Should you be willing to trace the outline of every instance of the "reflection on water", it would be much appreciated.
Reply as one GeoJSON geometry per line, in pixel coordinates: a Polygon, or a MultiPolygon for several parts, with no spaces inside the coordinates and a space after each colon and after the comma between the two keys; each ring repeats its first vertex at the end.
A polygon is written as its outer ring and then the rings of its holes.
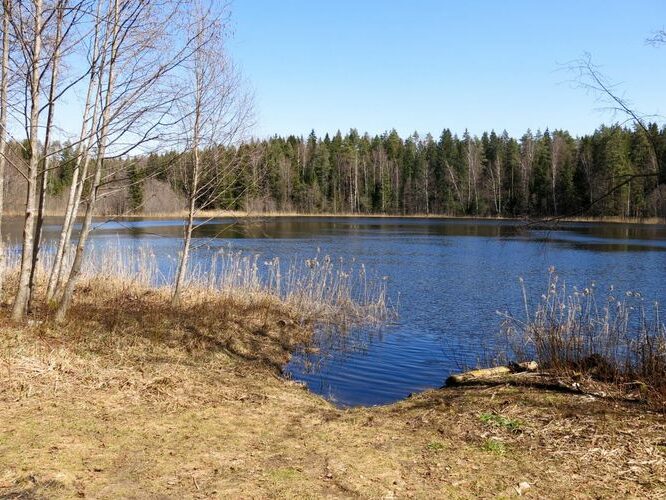
{"type": "MultiPolygon", "coordinates": [[[[203,222],[195,233],[195,261],[206,271],[211,254],[230,245],[234,250],[261,255],[262,261],[278,257],[285,262],[312,257],[317,252],[363,263],[376,277],[389,276],[389,295],[401,314],[397,322],[378,331],[353,329],[342,336],[332,336],[326,331],[319,331],[320,350],[296,355],[286,370],[295,378],[305,381],[310,388],[342,404],[379,404],[394,401],[416,391],[440,386],[449,374],[484,357],[500,324],[496,311],[509,309],[520,315],[520,295],[517,279],[523,276],[532,295],[538,298],[546,283],[548,266],[555,265],[561,278],[571,284],[584,286],[595,279],[600,289],[611,284],[620,289],[642,291],[645,298],[663,301],[666,297],[666,225],[562,223],[555,227],[530,226],[508,221],[288,217],[251,221],[224,219],[203,222]]],[[[96,249],[108,243],[129,246],[151,246],[165,268],[172,265],[181,245],[182,221],[153,219],[99,222],[93,241],[96,249]]],[[[21,220],[15,219],[5,223],[5,233],[11,241],[19,241],[21,220]]],[[[58,220],[49,220],[44,230],[47,238],[57,238],[58,220]]]]}

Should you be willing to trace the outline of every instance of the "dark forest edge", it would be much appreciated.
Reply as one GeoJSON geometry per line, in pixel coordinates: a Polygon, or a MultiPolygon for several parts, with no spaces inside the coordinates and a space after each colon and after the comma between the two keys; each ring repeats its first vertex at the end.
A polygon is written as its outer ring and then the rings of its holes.
{"type": "MultiPolygon", "coordinates": [[[[599,127],[593,134],[575,138],[565,130],[527,132],[518,139],[492,131],[477,137],[466,132],[460,137],[446,128],[437,139],[430,135],[420,136],[416,133],[404,139],[394,130],[380,135],[360,135],[356,130],[318,138],[313,131],[307,138],[292,136],[248,141],[236,147],[208,148],[201,153],[201,161],[209,164],[204,170],[211,179],[208,192],[199,195],[199,209],[210,212],[229,211],[262,214],[286,214],[463,216],[505,218],[581,217],[585,219],[637,220],[666,217],[666,128],[651,124],[647,127],[650,137],[639,127],[632,129],[617,125],[599,127]],[[656,156],[650,150],[654,144],[656,156]]],[[[186,192],[185,181],[176,165],[190,161],[186,153],[163,152],[110,161],[126,163],[108,168],[124,173],[107,187],[117,191],[120,184],[124,199],[117,209],[106,207],[105,214],[179,215],[186,192]],[[154,180],[170,188],[156,193],[154,180]],[[145,207],[152,197],[152,209],[145,207]]],[[[50,180],[50,196],[58,196],[71,182],[74,150],[65,146],[50,180]]],[[[21,145],[14,144],[9,147],[18,153],[21,145]]]]}

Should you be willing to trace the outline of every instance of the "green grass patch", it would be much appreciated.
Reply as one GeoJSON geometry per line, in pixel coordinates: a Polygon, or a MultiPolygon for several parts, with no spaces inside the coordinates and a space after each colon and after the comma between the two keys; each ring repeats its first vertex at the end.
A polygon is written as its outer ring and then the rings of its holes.
{"type": "Polygon", "coordinates": [[[491,413],[482,413],[479,418],[484,424],[492,425],[503,428],[512,432],[518,432],[522,431],[523,426],[523,422],[517,419],[512,419],[499,414],[491,413]]]}
{"type": "Polygon", "coordinates": [[[429,442],[427,446],[428,450],[438,452],[444,450],[445,446],[440,442],[429,442]]]}
{"type": "Polygon", "coordinates": [[[302,475],[299,471],[295,469],[290,467],[282,468],[272,470],[268,473],[272,479],[276,481],[288,481],[297,479],[302,475]]]}
{"type": "Polygon", "coordinates": [[[483,443],[482,448],[483,450],[497,455],[503,455],[506,453],[507,449],[506,445],[502,442],[494,439],[488,439],[483,443]]]}

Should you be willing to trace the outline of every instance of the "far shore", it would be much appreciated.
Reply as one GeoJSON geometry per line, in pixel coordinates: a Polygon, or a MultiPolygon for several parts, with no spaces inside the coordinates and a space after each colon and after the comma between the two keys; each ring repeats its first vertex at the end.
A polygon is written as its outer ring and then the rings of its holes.
{"type": "MultiPolygon", "coordinates": [[[[542,217],[515,217],[493,216],[454,215],[446,214],[404,214],[352,213],[348,212],[336,213],[331,212],[319,213],[285,212],[255,212],[217,210],[213,211],[201,211],[197,213],[196,218],[227,218],[250,219],[287,218],[357,218],[390,219],[460,220],[481,221],[504,221],[535,225],[535,224],[584,223],[655,225],[666,225],[666,218],[658,217],[647,217],[643,218],[633,217],[607,216],[542,217]]],[[[94,216],[98,219],[170,219],[183,218],[187,216],[187,211],[176,212],[141,214],[101,214],[94,216]]],[[[5,217],[24,217],[23,213],[5,212],[5,217]]],[[[64,214],[53,212],[47,212],[46,217],[60,217],[64,214]]]]}

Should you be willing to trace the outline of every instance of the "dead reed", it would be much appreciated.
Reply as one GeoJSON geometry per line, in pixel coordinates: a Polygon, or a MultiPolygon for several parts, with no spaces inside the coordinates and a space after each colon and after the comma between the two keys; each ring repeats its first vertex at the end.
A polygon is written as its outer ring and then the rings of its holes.
{"type": "Polygon", "coordinates": [[[657,302],[648,302],[639,292],[631,291],[620,292],[612,287],[605,293],[600,293],[594,283],[582,289],[568,287],[551,267],[547,289],[535,304],[531,307],[525,285],[521,278],[524,311],[522,319],[507,312],[502,313],[502,332],[511,358],[521,361],[535,358],[542,367],[554,373],[567,374],[575,377],[586,376],[612,383],[627,389],[638,389],[642,395],[648,395],[661,406],[666,405],[666,328],[657,302]]]}
{"type": "MultiPolygon", "coordinates": [[[[300,316],[301,320],[348,326],[355,324],[379,324],[394,316],[396,311],[387,303],[386,278],[370,277],[364,265],[333,258],[318,253],[311,259],[293,259],[289,262],[283,262],[277,257],[265,261],[259,254],[250,255],[227,247],[212,254],[209,261],[204,262],[201,258],[189,267],[185,282],[186,288],[183,293],[192,297],[218,296],[235,297],[258,301],[279,301],[300,316]]],[[[91,281],[115,281],[125,286],[156,287],[168,292],[172,290],[177,262],[176,256],[159,256],[151,246],[127,247],[118,242],[90,248],[81,276],[82,286],[91,281]]],[[[18,266],[21,254],[14,248],[7,248],[4,268],[0,272],[9,277],[18,266]]],[[[46,248],[39,262],[38,275],[43,278],[50,267],[53,253],[50,248],[46,248]]]]}

